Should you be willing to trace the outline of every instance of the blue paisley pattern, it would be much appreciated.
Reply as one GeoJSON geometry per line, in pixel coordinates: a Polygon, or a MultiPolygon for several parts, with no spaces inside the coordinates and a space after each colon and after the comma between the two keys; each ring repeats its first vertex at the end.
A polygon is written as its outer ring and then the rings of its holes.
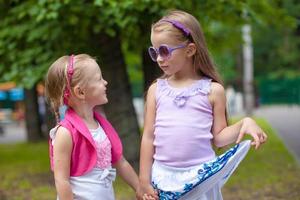
{"type": "Polygon", "coordinates": [[[178,192],[166,191],[160,190],[154,182],[152,182],[154,188],[158,191],[160,200],[176,200],[183,196],[183,195],[187,193],[207,179],[212,176],[218,172],[225,166],[227,162],[236,152],[239,146],[239,144],[238,144],[233,147],[220,156],[216,157],[214,161],[203,164],[198,171],[197,179],[199,179],[194,183],[188,183],[184,185],[182,191],[178,192]]]}

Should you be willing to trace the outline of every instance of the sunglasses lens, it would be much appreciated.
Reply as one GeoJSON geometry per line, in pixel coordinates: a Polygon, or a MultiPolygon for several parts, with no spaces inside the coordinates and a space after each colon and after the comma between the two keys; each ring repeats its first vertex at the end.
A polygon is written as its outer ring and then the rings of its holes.
{"type": "Polygon", "coordinates": [[[148,51],[150,56],[152,60],[156,62],[157,60],[157,55],[156,51],[153,47],[149,47],[148,51]]]}
{"type": "Polygon", "coordinates": [[[163,59],[164,57],[164,59],[169,57],[170,55],[169,50],[167,46],[160,46],[159,49],[159,54],[163,59]]]}

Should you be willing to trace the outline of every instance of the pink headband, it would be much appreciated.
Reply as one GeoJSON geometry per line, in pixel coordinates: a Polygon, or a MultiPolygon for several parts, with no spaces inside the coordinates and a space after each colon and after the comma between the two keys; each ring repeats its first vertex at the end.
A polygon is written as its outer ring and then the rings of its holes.
{"type": "Polygon", "coordinates": [[[74,70],[74,66],[73,68],[74,62],[74,56],[73,54],[69,57],[69,61],[67,67],[67,78],[66,76],[67,81],[67,85],[64,92],[63,99],[65,105],[68,105],[68,100],[70,96],[71,86],[72,74],[73,76],[74,70]]]}

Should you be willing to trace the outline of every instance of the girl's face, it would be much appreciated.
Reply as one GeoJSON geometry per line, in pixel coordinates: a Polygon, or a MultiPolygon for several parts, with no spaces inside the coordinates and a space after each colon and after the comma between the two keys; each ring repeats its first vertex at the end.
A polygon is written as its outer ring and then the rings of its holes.
{"type": "Polygon", "coordinates": [[[101,71],[97,63],[95,61],[93,64],[89,65],[87,69],[84,70],[88,79],[87,83],[84,88],[85,94],[85,101],[92,107],[96,106],[97,105],[101,105],[107,103],[108,101],[106,93],[106,89],[107,81],[103,79],[101,71]]]}
{"type": "MultiPolygon", "coordinates": [[[[179,48],[172,51],[171,55],[167,58],[164,57],[159,54],[157,56],[157,60],[156,60],[159,66],[163,71],[165,74],[170,76],[179,73],[183,71],[186,64],[188,60],[187,61],[188,58],[186,54],[186,47],[182,47],[184,48],[179,48]]],[[[170,48],[172,48],[180,46],[180,45],[184,46],[188,43],[186,42],[181,42],[173,38],[175,37],[170,34],[171,33],[163,32],[152,32],[151,35],[151,42],[153,47],[157,50],[158,50],[161,45],[166,45],[170,48]]]]}

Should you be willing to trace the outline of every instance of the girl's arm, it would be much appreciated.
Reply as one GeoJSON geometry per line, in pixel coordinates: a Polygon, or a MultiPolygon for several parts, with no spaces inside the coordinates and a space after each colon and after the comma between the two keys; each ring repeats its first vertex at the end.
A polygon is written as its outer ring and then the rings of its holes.
{"type": "Polygon", "coordinates": [[[239,143],[245,134],[248,134],[252,136],[254,140],[252,143],[256,149],[260,146],[260,144],[265,142],[267,138],[266,134],[262,130],[256,123],[253,119],[247,117],[241,120],[230,126],[227,126],[227,122],[225,113],[226,103],[225,93],[224,89],[222,85],[214,82],[212,82],[211,90],[211,94],[209,95],[209,99],[212,105],[213,109],[213,121],[212,132],[214,136],[213,143],[218,147],[222,147],[235,142],[239,143]]]}
{"type": "Polygon", "coordinates": [[[155,96],[157,84],[156,82],[149,87],[145,104],[144,127],[144,129],[141,143],[140,160],[140,170],[139,177],[141,188],[137,195],[139,197],[146,193],[153,196],[153,197],[158,198],[156,192],[153,188],[151,184],[151,171],[153,162],[154,148],[153,144],[154,138],[154,127],[156,112],[156,103],[155,96]]]}
{"type": "Polygon", "coordinates": [[[65,128],[63,127],[59,127],[57,131],[54,143],[53,151],[54,165],[54,176],[57,193],[59,197],[60,200],[71,200],[73,199],[73,195],[69,181],[70,173],[70,166],[72,147],[72,140],[70,132],[65,128]]]}
{"type": "Polygon", "coordinates": [[[115,167],[117,171],[117,172],[128,185],[130,185],[133,190],[136,191],[138,187],[139,183],[138,177],[136,173],[132,167],[124,157],[122,155],[122,158],[117,161],[117,163],[112,167],[115,167]]]}

